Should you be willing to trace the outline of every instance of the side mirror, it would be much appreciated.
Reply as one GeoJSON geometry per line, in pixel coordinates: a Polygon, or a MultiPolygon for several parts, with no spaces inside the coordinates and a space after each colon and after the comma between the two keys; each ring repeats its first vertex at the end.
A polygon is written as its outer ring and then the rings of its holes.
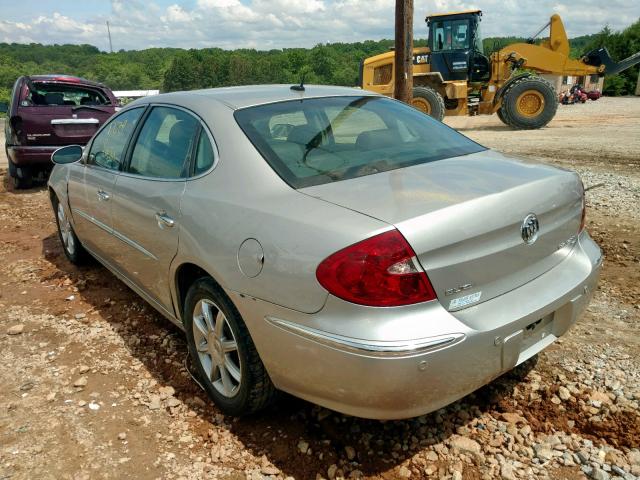
{"type": "Polygon", "coordinates": [[[68,164],[76,162],[82,158],[83,151],[83,147],[76,145],[71,145],[57,149],[52,155],[52,159],[53,163],[60,164],[68,164]]]}
{"type": "Polygon", "coordinates": [[[8,103],[4,102],[0,102],[0,113],[7,113],[8,111],[8,103]]]}

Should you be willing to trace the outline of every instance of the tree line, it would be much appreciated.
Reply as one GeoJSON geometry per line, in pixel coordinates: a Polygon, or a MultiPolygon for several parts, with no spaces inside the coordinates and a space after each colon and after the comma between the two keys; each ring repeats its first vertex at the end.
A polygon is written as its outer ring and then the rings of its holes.
{"type": "MultiPolygon", "coordinates": [[[[158,89],[168,91],[238,85],[272,83],[298,83],[304,74],[306,83],[314,83],[353,86],[358,84],[360,60],[387,51],[393,46],[393,40],[384,39],[377,41],[320,44],[310,48],[291,48],[263,51],[252,49],[225,50],[218,48],[193,49],[153,48],[143,50],[106,53],[91,45],[56,45],[0,43],[0,101],[7,101],[14,81],[21,75],[55,73],[75,75],[102,82],[114,90],[129,89],[158,89]]],[[[640,20],[621,32],[613,32],[607,27],[597,34],[571,38],[572,57],[577,58],[595,47],[606,46],[615,60],[620,60],[640,50],[640,20]]],[[[638,73],[637,66],[619,75],[608,78],[605,82],[605,94],[616,95],[633,94],[638,73]]],[[[508,44],[526,40],[518,37],[493,37],[484,39],[483,47],[487,54],[508,44]]],[[[426,40],[417,38],[415,46],[426,46],[426,40]]]]}

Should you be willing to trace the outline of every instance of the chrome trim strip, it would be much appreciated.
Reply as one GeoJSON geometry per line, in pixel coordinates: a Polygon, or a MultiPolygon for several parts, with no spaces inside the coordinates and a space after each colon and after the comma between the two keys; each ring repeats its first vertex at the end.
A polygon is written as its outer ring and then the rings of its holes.
{"type": "Polygon", "coordinates": [[[65,118],[61,119],[52,119],[50,123],[53,125],[77,124],[99,124],[99,120],[95,118],[78,119],[74,118],[71,119],[65,118]]]}
{"type": "Polygon", "coordinates": [[[72,213],[77,213],[84,218],[105,231],[110,234],[111,234],[128,245],[132,247],[154,260],[159,260],[156,256],[134,241],[123,235],[112,228],[99,221],[93,217],[83,211],[76,209],[72,209],[72,213]]]}
{"type": "Polygon", "coordinates": [[[460,342],[466,337],[464,333],[453,333],[448,335],[418,339],[411,341],[396,341],[392,342],[380,341],[366,341],[329,333],[273,317],[264,317],[270,324],[292,333],[333,348],[347,352],[370,356],[385,357],[405,357],[418,355],[460,342]]]}
{"type": "Polygon", "coordinates": [[[104,224],[96,220],[87,213],[82,210],[76,208],[72,208],[72,214],[77,214],[82,217],[108,232],[108,233],[112,233],[112,230],[104,224]]]}
{"type": "Polygon", "coordinates": [[[112,229],[112,232],[115,237],[142,253],[146,256],[154,260],[159,260],[156,256],[134,241],[118,232],[118,231],[112,229]]]}

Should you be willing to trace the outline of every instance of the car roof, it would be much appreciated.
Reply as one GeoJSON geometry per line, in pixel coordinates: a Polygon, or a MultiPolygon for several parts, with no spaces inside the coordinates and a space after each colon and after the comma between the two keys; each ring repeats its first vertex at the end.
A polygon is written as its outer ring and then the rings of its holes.
{"type": "Polygon", "coordinates": [[[102,83],[97,82],[83,78],[69,75],[61,74],[45,74],[41,75],[29,75],[28,77],[31,81],[38,82],[63,83],[92,86],[99,87],[105,87],[102,83]]]}
{"type": "Polygon", "coordinates": [[[135,104],[161,102],[175,103],[180,104],[181,100],[192,100],[196,97],[206,97],[220,102],[235,110],[251,106],[307,98],[312,98],[334,96],[378,96],[376,93],[355,88],[318,85],[304,85],[304,91],[292,90],[290,83],[280,85],[258,85],[217,88],[179,92],[175,92],[146,97],[135,102],[135,104]]]}

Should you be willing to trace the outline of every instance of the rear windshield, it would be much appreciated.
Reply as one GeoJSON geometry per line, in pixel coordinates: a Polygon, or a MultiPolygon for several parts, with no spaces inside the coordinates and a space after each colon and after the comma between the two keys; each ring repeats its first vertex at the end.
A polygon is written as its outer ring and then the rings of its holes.
{"type": "Polygon", "coordinates": [[[88,105],[98,106],[103,105],[112,105],[110,100],[101,90],[81,86],[53,83],[32,82],[32,83],[26,98],[22,102],[22,106],[54,106],[67,105],[71,106],[88,105]]]}
{"type": "Polygon", "coordinates": [[[235,117],[241,128],[275,171],[292,187],[300,188],[354,178],[481,151],[486,149],[443,124],[407,105],[382,97],[352,97],[329,97],[290,101],[246,108],[236,111],[235,117]]]}

